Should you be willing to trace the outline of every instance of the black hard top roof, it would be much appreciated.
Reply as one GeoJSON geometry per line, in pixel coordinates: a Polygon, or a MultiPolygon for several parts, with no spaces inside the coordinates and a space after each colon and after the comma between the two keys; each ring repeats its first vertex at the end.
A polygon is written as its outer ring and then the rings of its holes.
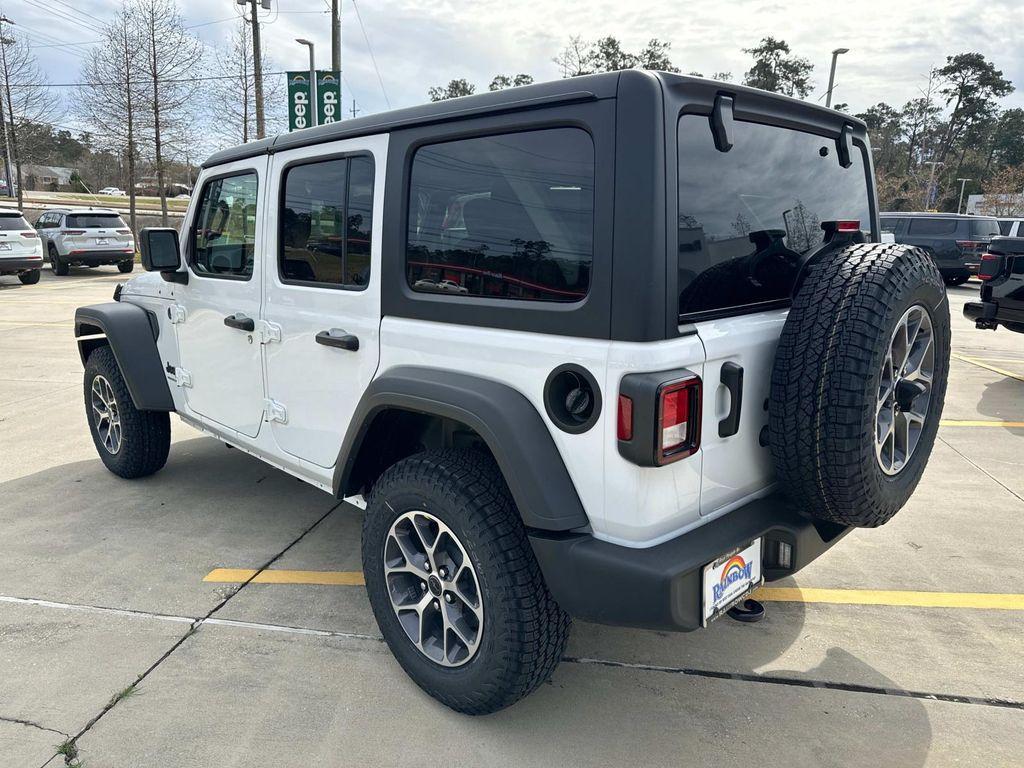
{"type": "MultiPolygon", "coordinates": [[[[766,99],[789,104],[798,111],[819,113],[831,122],[839,113],[821,106],[739,85],[720,83],[699,78],[652,71],[624,70],[620,72],[604,73],[557,80],[403,108],[278,135],[220,151],[209,157],[203,164],[204,168],[260,155],[354,137],[386,132],[400,128],[543,106],[550,104],[615,98],[621,88],[638,87],[647,78],[657,78],[666,89],[690,83],[738,94],[747,93],[759,101],[766,99]]],[[[864,129],[864,123],[851,116],[843,115],[843,120],[864,129]]]]}
{"type": "Polygon", "coordinates": [[[913,217],[964,219],[981,220],[996,220],[995,216],[982,215],[976,214],[963,214],[943,212],[929,212],[925,211],[907,212],[900,211],[898,212],[882,212],[878,215],[885,217],[913,217]]]}

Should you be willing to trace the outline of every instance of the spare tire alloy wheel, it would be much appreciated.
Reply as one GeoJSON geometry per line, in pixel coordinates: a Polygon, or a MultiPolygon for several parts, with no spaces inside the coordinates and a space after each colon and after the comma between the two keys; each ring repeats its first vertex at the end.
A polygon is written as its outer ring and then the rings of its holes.
{"type": "Polygon", "coordinates": [[[458,667],[472,659],[478,647],[483,633],[484,611],[477,575],[463,545],[453,531],[438,518],[424,511],[410,511],[399,516],[392,525],[384,545],[384,571],[391,603],[399,622],[416,648],[432,661],[446,667],[458,667]]]}
{"type": "Polygon", "coordinates": [[[103,375],[96,375],[92,381],[90,403],[96,432],[100,442],[109,454],[115,455],[120,451],[122,442],[122,429],[117,401],[111,385],[103,375]]]}
{"type": "Polygon", "coordinates": [[[876,453],[881,470],[888,475],[895,475],[904,469],[917,447],[926,422],[930,403],[935,363],[935,349],[931,317],[925,307],[915,304],[904,313],[893,331],[887,355],[881,369],[876,422],[876,453]]]}

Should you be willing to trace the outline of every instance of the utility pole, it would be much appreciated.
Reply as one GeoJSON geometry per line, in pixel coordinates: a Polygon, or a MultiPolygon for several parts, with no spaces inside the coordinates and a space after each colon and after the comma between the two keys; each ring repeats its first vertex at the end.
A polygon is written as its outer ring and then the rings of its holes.
{"type": "Polygon", "coordinates": [[[350,112],[352,118],[355,118],[360,110],[357,109],[356,105],[356,101],[354,98],[352,101],[352,106],[350,112]]]}
{"type": "Polygon", "coordinates": [[[17,184],[17,200],[19,209],[23,208],[23,197],[21,163],[14,120],[9,74],[6,55],[7,45],[13,43],[12,39],[3,36],[3,23],[14,24],[14,22],[4,15],[0,14],[0,62],[2,69],[5,93],[0,95],[0,99],[6,97],[7,116],[9,123],[4,126],[5,147],[7,147],[8,191],[12,190],[13,184],[17,184]],[[11,178],[10,171],[10,145],[13,145],[14,157],[16,168],[16,180],[11,178]]]}
{"type": "Polygon", "coordinates": [[[959,199],[958,204],[957,213],[960,214],[963,203],[964,194],[965,186],[968,181],[972,181],[972,179],[966,178],[958,178],[957,181],[961,182],[961,187],[959,199]]]}
{"type": "Polygon", "coordinates": [[[333,71],[340,73],[341,69],[341,29],[340,6],[340,0],[331,0],[331,29],[332,51],[331,66],[333,71]]]}
{"type": "MultiPolygon", "coordinates": [[[[263,96],[262,61],[259,20],[258,16],[259,0],[248,0],[251,17],[250,21],[252,29],[252,33],[254,64],[254,96],[256,116],[256,129],[257,139],[265,138],[265,118],[263,96]]],[[[269,0],[263,0],[263,7],[269,7],[269,0]]]]}

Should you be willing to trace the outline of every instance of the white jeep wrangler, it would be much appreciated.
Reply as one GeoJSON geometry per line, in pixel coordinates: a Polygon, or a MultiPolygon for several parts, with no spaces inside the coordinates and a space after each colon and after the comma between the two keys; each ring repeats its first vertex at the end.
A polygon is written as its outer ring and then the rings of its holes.
{"type": "Polygon", "coordinates": [[[928,255],[912,247],[881,243],[866,126],[845,114],[757,90],[668,74],[628,71],[534,85],[335,123],[222,151],[207,160],[181,231],[149,228],[140,235],[145,273],[118,287],[114,302],[78,309],[75,330],[85,370],[85,403],[98,453],[109,469],[126,479],[157,472],[169,456],[169,414],[365,510],[361,548],[368,594],[381,632],[403,668],[429,694],[462,713],[489,713],[517,701],[548,679],[564,652],[571,618],[640,627],[691,631],[721,615],[763,582],[790,576],[855,528],[882,525],[903,506],[921,476],[936,435],[948,373],[949,317],[943,282],[928,255]]]}

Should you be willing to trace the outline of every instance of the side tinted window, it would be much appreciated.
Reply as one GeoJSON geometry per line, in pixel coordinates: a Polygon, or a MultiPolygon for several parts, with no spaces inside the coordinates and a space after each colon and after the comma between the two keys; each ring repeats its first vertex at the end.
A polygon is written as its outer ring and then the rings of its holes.
{"type": "Polygon", "coordinates": [[[880,220],[880,227],[883,232],[894,233],[897,227],[899,219],[892,217],[882,217],[880,220]]]}
{"type": "Polygon", "coordinates": [[[1000,234],[1004,236],[1010,235],[1014,222],[1011,220],[1000,220],[999,223],[1000,234]]]}
{"type": "Polygon", "coordinates": [[[197,275],[250,278],[253,270],[255,239],[258,178],[254,171],[211,180],[204,186],[195,222],[191,234],[192,246],[191,264],[197,275]]]}
{"type": "Polygon", "coordinates": [[[285,174],[283,200],[280,222],[280,274],[284,280],[354,288],[365,287],[369,279],[373,189],[373,162],[369,157],[360,156],[351,158],[341,158],[291,167],[285,174]]]}
{"type": "Polygon", "coordinates": [[[422,147],[414,155],[411,176],[407,238],[407,280],[413,290],[459,296],[562,302],[581,301],[589,289],[593,255],[594,205],[594,144],[589,134],[577,128],[558,128],[467,139],[422,147]]]}
{"type": "Polygon", "coordinates": [[[679,315],[688,316],[756,311],[760,306],[788,300],[805,257],[824,242],[823,222],[831,220],[859,220],[863,229],[870,229],[868,182],[862,151],[855,146],[848,169],[841,167],[833,139],[774,126],[740,121],[734,122],[734,144],[729,152],[717,151],[707,116],[683,115],[678,122],[678,257],[679,315]]]}
{"type": "Polygon", "coordinates": [[[958,220],[951,218],[911,218],[907,234],[913,235],[930,236],[952,235],[956,232],[958,220]]]}

